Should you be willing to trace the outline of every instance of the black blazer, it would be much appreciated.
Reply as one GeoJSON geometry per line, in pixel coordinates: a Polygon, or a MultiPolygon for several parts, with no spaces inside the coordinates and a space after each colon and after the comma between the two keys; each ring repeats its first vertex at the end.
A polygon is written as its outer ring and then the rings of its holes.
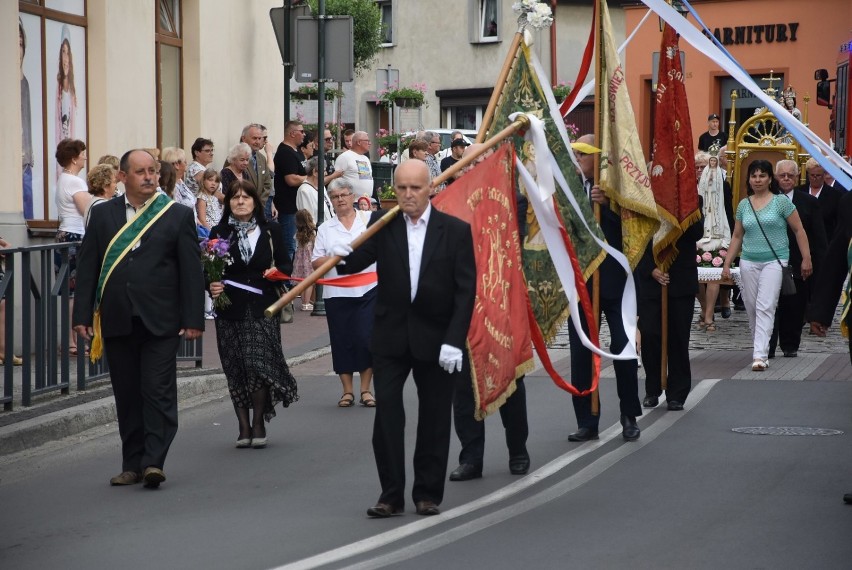
{"type": "MultiPolygon", "coordinates": [[[[827,326],[831,324],[838,303],[845,278],[850,275],[850,268],[847,259],[848,248],[852,237],[852,193],[846,193],[840,201],[837,214],[838,226],[838,231],[830,241],[824,259],[823,266],[815,281],[811,304],[810,314],[812,319],[827,326]]],[[[852,327],[852,312],[851,310],[846,322],[852,327]]]]}
{"type": "MultiPolygon", "coordinates": [[[[599,290],[601,298],[612,299],[618,299],[622,297],[626,279],[625,271],[615,259],[608,255],[601,264],[599,268],[600,284],[599,290]]],[[[620,216],[613,212],[608,205],[601,204],[600,210],[601,214],[600,226],[608,244],[619,251],[622,251],[622,225],[620,216]]],[[[588,279],[587,286],[591,292],[593,285],[593,279],[588,279]]]]}
{"type": "MultiPolygon", "coordinates": [[[[840,200],[843,195],[843,191],[823,183],[823,185],[818,199],[823,218],[826,236],[828,240],[832,239],[837,227],[837,214],[840,200]]],[[[807,184],[797,188],[810,195],[809,187],[807,184]]]]}
{"type": "MultiPolygon", "coordinates": [[[[157,336],[176,335],[181,328],[204,329],[204,281],[201,267],[196,225],[192,209],[179,204],[173,204],[141,239],[140,245],[115,266],[101,299],[101,325],[104,338],[128,335],[132,332],[132,316],[140,317],[147,329],[157,336]]],[[[103,258],[110,241],[126,223],[125,200],[121,195],[92,209],[89,224],[77,257],[77,278],[73,319],[73,324],[92,325],[95,291],[103,258]]]]}
{"type": "MultiPolygon", "coordinates": [[[[668,297],[694,296],[698,291],[698,281],[696,257],[696,242],[703,237],[703,214],[696,222],[689,226],[675,244],[679,253],[668,270],[670,281],[668,287],[668,297]]],[[[662,287],[651,275],[655,266],[652,249],[653,244],[649,243],[643,256],[635,269],[634,276],[637,287],[637,298],[642,299],[661,299],[662,287]]],[[[699,197],[699,213],[704,211],[699,197]]]]}
{"type": "MultiPolygon", "coordinates": [[[[805,192],[794,190],[792,201],[796,208],[807,236],[814,272],[817,273],[820,267],[828,245],[824,223],[819,200],[805,192]]],[[[789,247],[789,264],[793,269],[794,275],[799,276],[802,257],[795,235],[789,227],[787,228],[789,247]]]]}
{"type": "Polygon", "coordinates": [[[292,261],[287,252],[280,226],[275,222],[268,222],[259,226],[261,233],[248,264],[243,261],[240,254],[236,230],[224,220],[211,229],[210,239],[221,238],[231,239],[230,252],[233,263],[226,267],[223,279],[247,285],[263,291],[261,295],[226,284],[225,290],[232,304],[222,309],[216,309],[217,317],[227,320],[240,320],[244,318],[247,306],[253,318],[262,317],[265,309],[279,298],[276,290],[280,283],[267,280],[263,277],[263,273],[270,268],[274,257],[276,267],[288,276],[292,270],[292,261]]]}
{"type": "MultiPolygon", "coordinates": [[[[437,361],[442,343],[464,349],[473,309],[475,292],[475,264],[470,225],[432,207],[424,242],[417,292],[414,300],[409,299],[411,290],[406,223],[401,213],[386,226],[346,258],[346,264],[337,267],[340,274],[356,273],[376,261],[378,275],[377,298],[371,348],[374,354],[396,357],[408,353],[419,361],[437,361]]],[[[386,212],[373,212],[371,224],[386,212]]]]}

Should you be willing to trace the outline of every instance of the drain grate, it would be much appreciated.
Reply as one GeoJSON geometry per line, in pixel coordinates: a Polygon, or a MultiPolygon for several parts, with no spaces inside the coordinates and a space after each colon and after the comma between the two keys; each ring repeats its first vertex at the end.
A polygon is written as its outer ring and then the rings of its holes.
{"type": "Polygon", "coordinates": [[[845,432],[839,430],[824,428],[796,427],[739,427],[731,429],[733,432],[752,435],[794,436],[826,436],[841,435],[845,432]]]}

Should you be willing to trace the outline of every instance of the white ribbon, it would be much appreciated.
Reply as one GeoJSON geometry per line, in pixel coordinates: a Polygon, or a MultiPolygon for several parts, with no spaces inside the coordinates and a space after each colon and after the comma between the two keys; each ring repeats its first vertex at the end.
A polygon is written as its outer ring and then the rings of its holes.
{"type": "MultiPolygon", "coordinates": [[[[572,206],[595,241],[625,269],[627,280],[622,301],[622,321],[628,341],[621,353],[614,355],[600,349],[593,344],[581,327],[579,318],[571,318],[574,328],[585,347],[598,355],[618,360],[629,360],[637,358],[635,343],[630,340],[636,338],[636,307],[635,284],[626,258],[623,254],[595,236],[582,214],[579,207],[560,169],[547,144],[543,122],[533,115],[527,114],[531,124],[524,137],[535,145],[535,162],[537,177],[533,178],[520,160],[516,158],[516,165],[520,176],[526,188],[545,242],[569,304],[571,315],[579,315],[580,311],[573,268],[560,233],[560,224],[554,208],[552,197],[555,192],[554,178],[562,188],[572,206]]],[[[513,120],[522,113],[514,113],[509,118],[513,120]]]]}
{"type": "Polygon", "coordinates": [[[255,294],[262,295],[263,291],[260,289],[240,283],[229,280],[223,280],[223,284],[229,285],[255,294]]]}
{"type": "Polygon", "coordinates": [[[642,2],[657,14],[681,35],[690,45],[720,66],[764,103],[779,121],[822,167],[847,188],[852,187],[852,167],[833,149],[777,102],[766,94],[730,55],[724,52],[715,45],[702,33],[663,0],[642,0],[642,2]]]}

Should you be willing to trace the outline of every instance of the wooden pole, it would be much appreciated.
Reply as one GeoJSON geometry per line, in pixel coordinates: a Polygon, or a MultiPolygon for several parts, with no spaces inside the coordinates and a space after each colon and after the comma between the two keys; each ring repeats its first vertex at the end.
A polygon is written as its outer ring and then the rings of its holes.
{"type": "Polygon", "coordinates": [[[520,29],[514,36],[504,63],[485,112],[475,142],[479,143],[483,142],[492,121],[496,107],[514,61],[519,46],[523,36],[523,29],[520,29]]]}
{"type": "MultiPolygon", "coordinates": [[[[521,115],[496,135],[483,143],[483,147],[464,157],[433,180],[431,184],[434,188],[453,176],[459,171],[471,164],[481,155],[507,138],[515,134],[518,130],[529,126],[529,120],[525,115],[521,115]]],[[[341,261],[343,257],[337,256],[331,256],[317,269],[282,296],[274,303],[265,309],[264,314],[267,318],[272,318],[285,306],[298,296],[308,287],[312,285],[341,261]]],[[[353,240],[350,244],[354,250],[359,247],[388,223],[399,213],[399,207],[395,206],[365,230],[366,231],[353,240]]]]}
{"type": "MultiPolygon", "coordinates": [[[[600,99],[602,95],[602,81],[603,65],[602,61],[603,53],[603,30],[600,0],[596,0],[594,6],[597,38],[596,45],[595,70],[594,112],[595,122],[594,138],[596,147],[600,148],[600,140],[603,118],[601,114],[600,99]]],[[[600,337],[600,273],[597,269],[593,276],[593,291],[592,295],[593,317],[597,323],[598,337],[598,344],[600,337]]],[[[596,388],[591,395],[591,411],[593,415],[598,416],[600,412],[600,403],[599,388],[596,388]]],[[[594,158],[594,178],[593,185],[597,185],[600,171],[600,153],[595,153],[594,158]]],[[[600,225],[601,215],[600,204],[594,203],[594,212],[596,220],[600,225]]]]}
{"type": "Polygon", "coordinates": [[[665,391],[667,387],[667,371],[668,325],[668,304],[667,285],[661,285],[661,342],[662,346],[661,363],[661,390],[665,391]]]}

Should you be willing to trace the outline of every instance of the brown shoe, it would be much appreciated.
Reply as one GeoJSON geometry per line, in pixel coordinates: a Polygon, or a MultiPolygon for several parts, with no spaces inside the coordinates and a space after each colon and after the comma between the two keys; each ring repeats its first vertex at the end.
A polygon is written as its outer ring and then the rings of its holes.
{"type": "Polygon", "coordinates": [[[440,509],[434,502],[430,501],[420,501],[416,503],[416,511],[418,515],[425,516],[432,516],[440,514],[440,509]]]}
{"type": "Polygon", "coordinates": [[[368,517],[373,518],[387,518],[393,516],[402,514],[403,510],[402,508],[395,508],[388,504],[379,502],[374,506],[368,509],[367,512],[368,517]]]}
{"type": "Polygon", "coordinates": [[[121,486],[138,484],[142,480],[142,476],[137,472],[129,471],[125,471],[120,474],[111,478],[110,481],[110,485],[115,486],[121,486]]]}
{"type": "Polygon", "coordinates": [[[164,482],[166,479],[164,472],[160,469],[152,466],[150,466],[145,469],[143,478],[144,480],[144,487],[153,489],[159,487],[160,483],[164,482]]]}

